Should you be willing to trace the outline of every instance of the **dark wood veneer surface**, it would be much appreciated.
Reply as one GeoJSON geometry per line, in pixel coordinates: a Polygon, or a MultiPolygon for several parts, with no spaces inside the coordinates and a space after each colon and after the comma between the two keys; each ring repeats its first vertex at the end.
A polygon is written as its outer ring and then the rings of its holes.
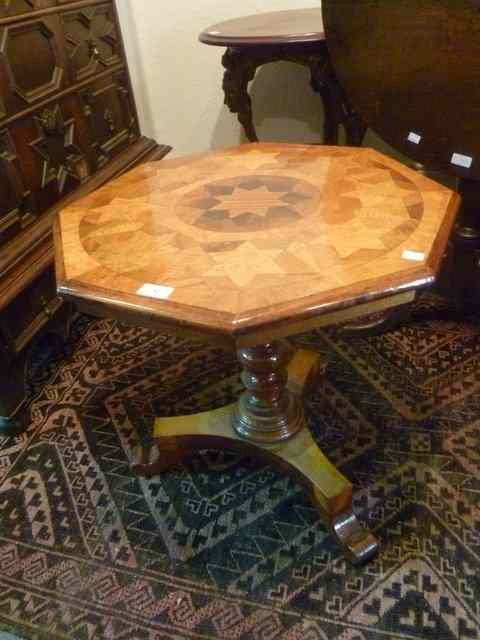
{"type": "Polygon", "coordinates": [[[480,178],[480,4],[473,0],[403,0],[394,2],[390,0],[323,0],[324,23],[331,59],[341,83],[366,122],[388,143],[431,168],[436,168],[467,178],[480,178]],[[455,153],[464,156],[469,167],[451,161],[455,153]]]}
{"type": "Polygon", "coordinates": [[[200,34],[199,40],[206,44],[231,47],[238,45],[255,45],[302,44],[310,42],[325,41],[321,8],[312,8],[310,9],[290,10],[275,12],[261,13],[228,20],[211,26],[200,34]]]}
{"type": "Polygon", "coordinates": [[[460,308],[480,304],[480,8],[479,0],[322,0],[324,22],[332,64],[349,98],[365,122],[388,143],[425,166],[429,170],[438,170],[458,179],[458,189],[463,201],[458,220],[451,242],[442,280],[445,293],[454,298],[460,308]]]}

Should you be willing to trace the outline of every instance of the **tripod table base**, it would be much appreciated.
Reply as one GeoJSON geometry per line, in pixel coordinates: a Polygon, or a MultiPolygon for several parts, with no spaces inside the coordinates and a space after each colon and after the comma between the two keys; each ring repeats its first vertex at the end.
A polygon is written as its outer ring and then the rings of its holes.
{"type": "MultiPolygon", "coordinates": [[[[264,459],[290,473],[299,481],[308,488],[325,522],[342,546],[347,557],[354,563],[362,563],[373,557],[378,551],[378,543],[374,536],[360,525],[352,509],[352,485],[331,463],[316,444],[305,422],[299,432],[288,440],[273,444],[256,443],[237,434],[232,425],[237,407],[237,403],[219,409],[198,414],[169,418],[158,418],[155,423],[154,436],[159,454],[157,461],[149,463],[149,451],[144,449],[142,462],[132,467],[137,474],[147,476],[157,475],[180,463],[200,449],[236,449],[264,459]]],[[[314,382],[314,373],[318,364],[318,354],[306,351],[297,351],[288,366],[289,381],[288,386],[289,390],[301,396],[307,387],[314,382]]]]}

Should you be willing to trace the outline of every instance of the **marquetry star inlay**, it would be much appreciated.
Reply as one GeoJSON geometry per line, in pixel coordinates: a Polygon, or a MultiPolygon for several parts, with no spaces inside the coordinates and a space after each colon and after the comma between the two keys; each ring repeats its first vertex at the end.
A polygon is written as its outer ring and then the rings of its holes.
{"type": "Polygon", "coordinates": [[[221,325],[234,333],[244,321],[259,327],[265,318],[292,319],[292,308],[309,317],[313,310],[363,299],[370,292],[388,294],[432,277],[432,260],[442,252],[437,238],[451,226],[458,202],[454,193],[375,151],[367,149],[293,145],[258,144],[141,165],[70,207],[60,215],[64,286],[71,290],[109,292],[131,308],[138,296],[145,311],[144,284],[160,285],[160,293],[168,287],[168,298],[155,302],[163,317],[181,318],[182,325],[197,327],[211,323],[213,333],[221,325]]]}
{"type": "Polygon", "coordinates": [[[228,278],[238,287],[242,288],[246,286],[258,275],[280,275],[284,273],[284,269],[274,260],[282,254],[282,249],[268,249],[258,250],[253,243],[245,242],[241,246],[236,248],[232,251],[224,252],[220,254],[212,254],[211,257],[216,264],[203,274],[207,277],[224,277],[228,278]]]}
{"type": "Polygon", "coordinates": [[[253,189],[248,189],[240,187],[234,188],[232,193],[230,194],[216,196],[217,204],[210,209],[212,212],[218,210],[227,210],[231,218],[246,214],[253,214],[257,216],[264,217],[269,211],[273,207],[285,206],[286,202],[281,198],[288,195],[288,191],[275,193],[270,191],[266,186],[263,185],[253,189]]]}
{"type": "Polygon", "coordinates": [[[318,195],[316,187],[300,179],[274,175],[255,175],[237,176],[229,179],[207,183],[187,194],[182,203],[185,208],[180,215],[188,224],[213,231],[243,233],[270,228],[276,228],[294,223],[310,213],[318,195]]]}
{"type": "Polygon", "coordinates": [[[272,167],[279,164],[278,159],[279,154],[276,152],[269,154],[263,153],[254,149],[255,150],[247,150],[241,154],[237,154],[235,158],[237,168],[243,168],[246,170],[254,172],[258,171],[263,168],[272,167]]]}

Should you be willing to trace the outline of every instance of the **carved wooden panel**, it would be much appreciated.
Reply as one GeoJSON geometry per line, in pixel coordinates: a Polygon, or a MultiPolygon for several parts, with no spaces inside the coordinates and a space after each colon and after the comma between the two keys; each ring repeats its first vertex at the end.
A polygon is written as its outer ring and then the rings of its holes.
{"type": "Polygon", "coordinates": [[[132,99],[130,92],[126,75],[121,73],[94,83],[81,92],[84,105],[84,112],[91,124],[94,139],[93,146],[96,156],[96,160],[98,167],[105,165],[108,161],[123,149],[138,136],[138,127],[136,122],[132,99]]]}
{"type": "Polygon", "coordinates": [[[56,296],[55,278],[51,271],[47,269],[40,277],[35,280],[29,288],[28,296],[19,296],[5,311],[0,317],[0,326],[6,336],[11,340],[15,340],[24,327],[31,323],[38,314],[45,310],[48,305],[56,296]],[[18,322],[20,317],[23,323],[18,322]]]}
{"type": "Polygon", "coordinates": [[[30,143],[35,152],[41,157],[43,162],[42,171],[42,189],[52,181],[56,184],[59,194],[63,194],[69,178],[81,182],[87,178],[89,174],[88,166],[79,148],[75,143],[75,131],[76,125],[73,118],[66,120],[63,115],[60,106],[57,104],[50,108],[45,108],[34,117],[38,127],[39,136],[30,143]]]}
{"type": "Polygon", "coordinates": [[[19,120],[11,128],[11,134],[17,149],[23,174],[27,183],[27,188],[32,192],[36,207],[40,213],[46,210],[61,198],[83,183],[93,172],[91,152],[87,151],[91,143],[86,122],[77,98],[73,97],[52,104],[37,111],[31,116],[19,120]]]}
{"type": "Polygon", "coordinates": [[[7,130],[0,131],[0,244],[5,243],[34,220],[32,209],[31,193],[25,187],[20,171],[18,159],[14,145],[7,130]]]}
{"type": "Polygon", "coordinates": [[[53,18],[43,18],[22,23],[4,26],[0,31],[0,48],[1,64],[3,69],[0,73],[8,81],[7,98],[8,102],[7,111],[12,113],[29,105],[40,99],[44,99],[58,91],[63,85],[65,65],[58,39],[58,22],[53,18]]]}
{"type": "Polygon", "coordinates": [[[144,159],[159,159],[170,150],[140,136],[113,0],[0,0],[0,418],[11,413],[21,403],[23,388],[24,354],[29,340],[45,326],[51,316],[66,318],[67,314],[58,311],[61,303],[56,299],[54,274],[51,268],[53,253],[51,224],[56,211],[144,159]],[[47,281],[41,274],[50,269],[47,281]]]}
{"type": "Polygon", "coordinates": [[[121,47],[116,25],[112,5],[104,5],[99,7],[87,7],[77,11],[64,14],[62,18],[72,81],[82,80],[121,61],[121,47]]]}

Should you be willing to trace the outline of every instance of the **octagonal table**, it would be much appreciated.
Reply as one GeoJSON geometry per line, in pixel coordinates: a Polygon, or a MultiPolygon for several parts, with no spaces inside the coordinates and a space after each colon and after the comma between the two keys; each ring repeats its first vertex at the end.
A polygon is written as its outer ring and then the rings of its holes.
{"type": "Polygon", "coordinates": [[[246,391],[235,405],[198,415],[156,420],[155,430],[159,459],[152,463],[146,451],[136,471],[149,475],[164,471],[198,448],[239,447],[277,462],[308,486],[326,521],[353,561],[366,561],[379,547],[373,535],[360,526],[352,509],[352,486],[318,449],[305,422],[301,398],[304,389],[317,382],[318,354],[293,350],[286,337],[411,302],[418,289],[433,282],[459,205],[458,195],[371,149],[293,145],[255,144],[141,166],[61,212],[56,225],[58,291],[85,311],[177,334],[204,338],[237,351],[246,391]]]}

